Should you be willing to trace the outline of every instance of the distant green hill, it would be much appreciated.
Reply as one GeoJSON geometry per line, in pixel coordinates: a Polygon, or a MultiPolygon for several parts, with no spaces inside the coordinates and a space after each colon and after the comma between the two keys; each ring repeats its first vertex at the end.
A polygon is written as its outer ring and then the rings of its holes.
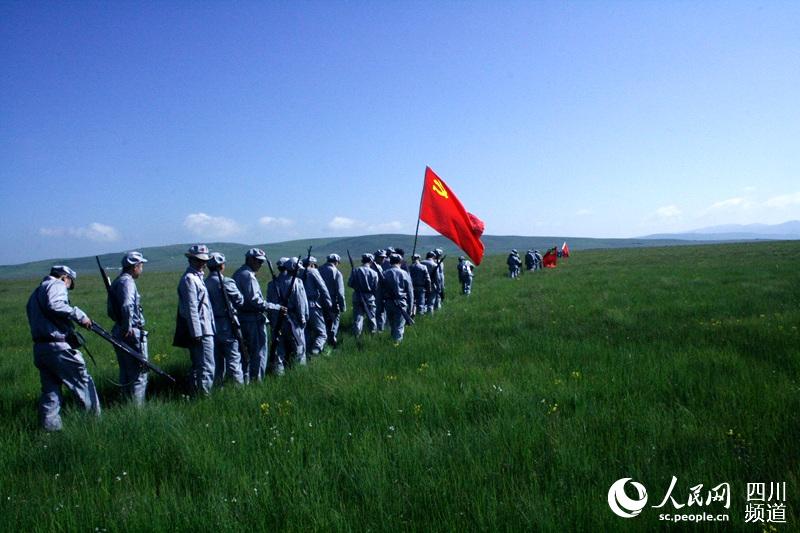
{"type": "MultiPolygon", "coordinates": [[[[330,253],[339,253],[346,263],[346,250],[350,250],[355,260],[363,252],[391,246],[400,247],[410,254],[415,236],[399,234],[383,234],[348,237],[334,237],[298,240],[267,244],[248,245],[236,243],[208,243],[211,250],[222,252],[233,266],[242,262],[245,251],[254,245],[263,248],[273,263],[278,257],[305,254],[308,246],[313,246],[312,254],[321,261],[330,253]]],[[[506,253],[513,247],[522,251],[531,248],[542,250],[567,241],[571,250],[599,249],[685,245],[690,242],[673,239],[600,239],[557,236],[495,236],[487,235],[482,238],[488,255],[506,253]]],[[[52,264],[65,263],[80,273],[96,272],[96,264],[93,256],[88,257],[68,258],[61,257],[15,265],[0,266],[0,279],[16,279],[45,275],[52,264]]],[[[149,261],[147,271],[181,271],[186,265],[184,254],[191,244],[186,243],[158,247],[142,248],[142,252],[149,261]]],[[[417,250],[423,252],[439,246],[450,256],[462,254],[448,239],[441,236],[419,236],[417,250]]],[[[114,253],[99,255],[104,267],[118,268],[122,251],[114,253]]]]}

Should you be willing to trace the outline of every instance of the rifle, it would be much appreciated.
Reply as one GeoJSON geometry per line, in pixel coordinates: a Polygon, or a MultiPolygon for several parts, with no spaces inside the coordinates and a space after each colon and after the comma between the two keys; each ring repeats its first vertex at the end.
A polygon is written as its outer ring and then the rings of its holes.
{"type": "MultiPolygon", "coordinates": [[[[279,313],[274,326],[272,330],[273,334],[272,344],[270,346],[269,357],[269,361],[274,361],[277,354],[277,348],[281,339],[283,322],[288,314],[288,305],[292,295],[299,270],[299,262],[292,275],[289,287],[289,290],[285,298],[281,299],[281,306],[287,309],[287,314],[279,313]]],[[[276,279],[275,284],[276,292],[278,292],[278,282],[276,279]]]]}
{"type": "MultiPolygon", "coordinates": [[[[391,296],[391,299],[406,321],[410,325],[414,325],[415,322],[407,310],[402,307],[399,303],[399,294],[395,294],[391,296]]],[[[413,290],[413,283],[412,285],[412,292],[413,290]]]]}
{"type": "MultiPolygon", "coordinates": [[[[362,293],[354,288],[354,292],[358,294],[360,298],[363,307],[367,315],[370,320],[376,320],[374,314],[370,312],[370,309],[364,296],[362,293]]],[[[353,260],[348,248],[347,253],[348,257],[351,268],[351,276],[355,269],[353,260]]],[[[355,308],[354,311],[355,314],[355,308]]]]}
{"type": "Polygon", "coordinates": [[[226,312],[231,323],[231,327],[235,337],[238,342],[242,358],[242,369],[249,369],[249,356],[246,344],[245,344],[239,319],[235,309],[224,287],[224,278],[218,269],[216,273],[219,282],[223,300],[225,304],[226,312]]]}
{"type": "MultiPolygon", "coordinates": [[[[116,339],[109,333],[101,327],[96,322],[92,322],[91,330],[106,340],[114,346],[127,354],[142,365],[158,374],[166,377],[175,383],[174,378],[157,366],[149,361],[144,355],[136,351],[126,344],[116,339]]],[[[96,256],[96,261],[107,292],[108,297],[112,300],[112,304],[117,302],[111,290],[111,284],[110,279],[102,265],[98,256],[96,256]]],[[[143,342],[144,332],[140,329],[140,346],[143,342]]],[[[115,316],[117,312],[115,309],[115,316]]]]}
{"type": "Polygon", "coordinates": [[[124,352],[141,364],[154,372],[165,377],[174,383],[176,380],[169,374],[156,365],[152,363],[140,353],[136,351],[126,344],[113,337],[109,332],[105,330],[95,322],[92,322],[91,331],[104,339],[118,349],[124,352]]]}

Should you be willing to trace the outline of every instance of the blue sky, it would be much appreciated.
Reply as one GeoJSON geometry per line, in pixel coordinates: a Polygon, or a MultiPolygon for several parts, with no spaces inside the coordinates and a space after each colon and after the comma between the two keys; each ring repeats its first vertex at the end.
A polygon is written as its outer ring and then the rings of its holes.
{"type": "Polygon", "coordinates": [[[800,5],[796,2],[185,2],[5,2],[0,5],[0,213],[0,264],[194,241],[270,242],[295,238],[386,232],[413,233],[425,165],[430,165],[486,225],[486,233],[623,237],[733,223],[776,223],[800,218],[800,5]]]}

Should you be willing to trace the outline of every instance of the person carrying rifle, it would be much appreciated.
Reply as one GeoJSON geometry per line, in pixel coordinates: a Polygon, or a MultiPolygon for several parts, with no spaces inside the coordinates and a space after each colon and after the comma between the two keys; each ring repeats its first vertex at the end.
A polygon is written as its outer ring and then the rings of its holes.
{"type": "Polygon", "coordinates": [[[466,295],[470,295],[474,273],[474,265],[464,256],[460,256],[457,268],[459,279],[462,285],[462,294],[466,295]]]}
{"type": "Polygon", "coordinates": [[[191,378],[195,394],[210,395],[212,388],[215,372],[214,347],[215,323],[207,288],[203,278],[203,272],[210,257],[208,247],[202,243],[191,247],[185,254],[189,264],[178,285],[179,307],[176,322],[176,340],[181,337],[187,337],[186,342],[179,344],[188,346],[191,362],[191,378]]]}
{"type": "Polygon", "coordinates": [[[436,306],[436,310],[440,310],[442,308],[445,297],[445,267],[444,263],[445,257],[443,250],[439,247],[434,250],[437,269],[436,270],[437,281],[435,285],[438,292],[435,304],[436,306]]]}
{"type": "Polygon", "coordinates": [[[319,355],[325,348],[327,340],[327,331],[324,316],[330,313],[332,306],[331,296],[325,283],[317,267],[316,257],[310,256],[303,260],[304,269],[302,276],[302,280],[307,297],[309,309],[309,318],[305,330],[306,345],[309,357],[319,355]]]}
{"type": "Polygon", "coordinates": [[[280,306],[285,305],[287,312],[283,320],[279,320],[277,313],[271,313],[271,318],[273,322],[273,340],[279,338],[274,360],[269,361],[270,372],[279,375],[283,375],[286,365],[306,365],[305,340],[305,328],[309,318],[309,309],[307,296],[299,273],[301,269],[298,258],[283,257],[278,260],[277,266],[280,273],[268,286],[267,297],[271,304],[280,306]],[[280,330],[274,326],[281,322],[280,330]]]}
{"type": "MultiPolygon", "coordinates": [[[[110,284],[107,296],[107,314],[114,323],[111,333],[113,337],[140,353],[148,360],[148,351],[147,332],[143,329],[145,322],[141,305],[141,297],[135,281],[141,276],[144,265],[147,261],[139,251],[130,251],[123,256],[121,262],[122,270],[119,276],[110,284]]],[[[144,404],[148,378],[147,368],[133,359],[125,352],[115,347],[116,356],[119,364],[119,380],[123,395],[139,407],[144,404]]]]}
{"type": "Polygon", "coordinates": [[[412,315],[421,314],[425,314],[426,310],[426,294],[430,293],[431,289],[431,280],[428,268],[420,262],[420,254],[413,254],[412,259],[412,263],[408,270],[413,283],[414,292],[415,310],[411,312],[412,315]]]}
{"type": "MultiPolygon", "coordinates": [[[[379,283],[375,296],[375,304],[376,308],[375,312],[376,330],[380,332],[384,331],[386,322],[386,313],[384,305],[384,299],[381,293],[381,287],[379,283]]],[[[374,259],[370,266],[378,275],[379,281],[382,277],[384,270],[390,268],[390,264],[387,255],[389,252],[382,249],[377,249],[374,255],[374,259]]],[[[389,250],[394,250],[393,248],[389,247],[389,250]]]]}
{"type": "Polygon", "coordinates": [[[402,341],[407,315],[412,311],[414,304],[414,291],[412,279],[408,272],[401,268],[402,258],[398,253],[390,254],[390,268],[383,272],[382,286],[388,323],[390,324],[392,337],[397,345],[402,341]]]}
{"type": "Polygon", "coordinates": [[[439,270],[436,258],[436,251],[429,251],[426,255],[426,259],[420,263],[428,270],[431,283],[430,288],[425,294],[425,307],[428,314],[433,314],[436,308],[439,297],[439,293],[438,284],[440,280],[439,275],[439,270]]]}
{"type": "Polygon", "coordinates": [[[362,257],[362,265],[358,268],[353,267],[347,285],[354,290],[353,297],[353,334],[357,337],[361,336],[364,319],[367,319],[367,328],[370,333],[375,333],[377,328],[376,319],[376,308],[375,297],[380,285],[378,273],[371,266],[374,260],[373,254],[365,253],[362,257]]]}
{"type": "Polygon", "coordinates": [[[214,317],[216,328],[214,343],[215,372],[214,381],[217,386],[222,385],[226,377],[238,384],[244,384],[241,351],[235,328],[240,327],[233,322],[238,320],[238,310],[242,307],[244,299],[233,279],[223,275],[226,265],[226,257],[221,253],[211,253],[208,263],[209,274],[205,280],[214,317]]]}
{"type": "Polygon", "coordinates": [[[338,334],[341,316],[346,310],[346,305],[344,283],[342,274],[338,269],[340,258],[339,254],[332,253],[327,258],[327,262],[319,268],[319,272],[325,283],[332,301],[332,306],[329,313],[325,316],[325,324],[328,344],[335,349],[338,345],[338,334]]]}
{"type": "Polygon", "coordinates": [[[93,379],[88,372],[82,354],[77,349],[80,345],[71,321],[89,329],[93,322],[81,309],[70,305],[67,291],[74,289],[77,273],[67,266],[55,265],[28,299],[26,311],[33,341],[34,362],[40,373],[41,391],[38,408],[40,426],[46,431],[58,431],[62,429],[60,411],[62,402],[61,385],[66,385],[83,409],[99,416],[101,411],[99,399],[93,379]]]}
{"type": "Polygon", "coordinates": [[[520,274],[520,267],[522,263],[519,257],[517,249],[512,249],[507,259],[507,263],[509,271],[509,277],[512,279],[518,279],[520,274]]]}
{"type": "Polygon", "coordinates": [[[267,302],[264,298],[256,275],[266,260],[266,254],[262,249],[252,248],[245,255],[245,263],[234,273],[233,278],[244,300],[239,316],[241,321],[243,335],[249,357],[249,368],[243,370],[245,374],[245,381],[255,382],[263,380],[267,367],[268,341],[267,320],[265,314],[270,311],[281,311],[280,305],[267,302]]]}

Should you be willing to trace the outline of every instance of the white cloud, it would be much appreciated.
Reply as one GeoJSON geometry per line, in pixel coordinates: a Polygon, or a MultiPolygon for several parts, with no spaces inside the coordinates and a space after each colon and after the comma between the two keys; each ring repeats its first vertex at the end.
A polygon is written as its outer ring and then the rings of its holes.
{"type": "Polygon", "coordinates": [[[744,198],[739,197],[735,197],[713,203],[707,210],[708,211],[721,210],[725,209],[738,208],[748,208],[752,206],[752,203],[748,200],[744,198]]]}
{"type": "Polygon", "coordinates": [[[664,218],[673,218],[678,217],[683,213],[677,206],[673,205],[669,205],[658,208],[655,213],[657,217],[664,218]]]}
{"type": "Polygon", "coordinates": [[[764,202],[765,207],[778,208],[783,208],[795,205],[800,205],[800,192],[795,192],[797,193],[776,196],[769,199],[764,202]]]}
{"type": "Polygon", "coordinates": [[[328,224],[328,228],[335,230],[346,230],[355,228],[359,223],[358,221],[347,217],[335,216],[328,224]]]}
{"type": "Polygon", "coordinates": [[[262,226],[267,227],[284,228],[292,226],[295,222],[292,220],[287,218],[281,217],[264,216],[258,219],[258,223],[262,226]]]}
{"type": "Polygon", "coordinates": [[[384,232],[400,231],[404,227],[402,223],[398,221],[391,221],[389,222],[376,224],[368,226],[367,230],[371,232],[386,233],[384,232]]]}
{"type": "Polygon", "coordinates": [[[580,209],[575,213],[577,217],[578,216],[582,216],[591,215],[593,212],[589,209],[580,209]]]}
{"type": "Polygon", "coordinates": [[[188,215],[184,221],[183,226],[199,237],[208,238],[222,238],[231,236],[240,232],[241,228],[237,222],[231,219],[213,216],[201,212],[188,215]]]}
{"type": "Polygon", "coordinates": [[[120,239],[120,234],[118,230],[110,225],[94,222],[85,227],[43,227],[39,229],[39,234],[43,236],[54,237],[70,237],[90,240],[98,242],[113,242],[120,239]]]}
{"type": "Polygon", "coordinates": [[[743,189],[744,192],[753,192],[757,190],[758,189],[754,186],[745,186],[743,189]]]}

